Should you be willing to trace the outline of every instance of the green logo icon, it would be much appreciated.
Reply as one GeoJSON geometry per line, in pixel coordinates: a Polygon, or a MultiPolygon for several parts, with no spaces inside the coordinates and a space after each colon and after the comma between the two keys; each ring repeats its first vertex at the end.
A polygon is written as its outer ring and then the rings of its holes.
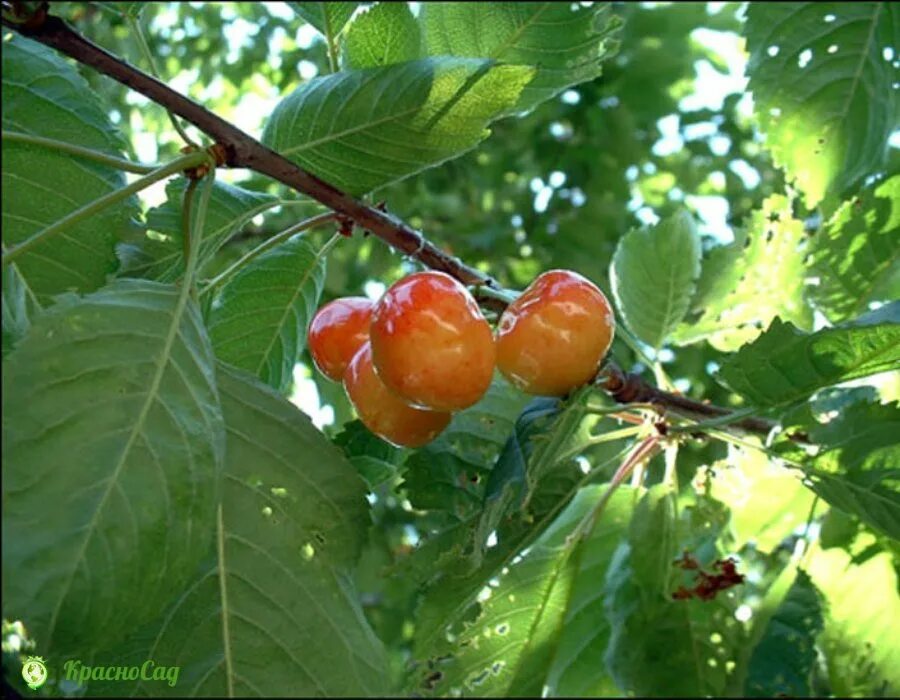
{"type": "Polygon", "coordinates": [[[29,688],[35,690],[41,687],[47,681],[48,673],[43,657],[27,657],[23,664],[22,671],[22,676],[29,688]]]}

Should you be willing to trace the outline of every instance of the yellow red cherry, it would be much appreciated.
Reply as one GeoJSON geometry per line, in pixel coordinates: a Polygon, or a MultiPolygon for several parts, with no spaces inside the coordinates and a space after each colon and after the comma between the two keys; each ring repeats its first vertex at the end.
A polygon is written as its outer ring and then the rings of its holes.
{"type": "Polygon", "coordinates": [[[455,279],[442,272],[428,271],[411,274],[392,285],[375,305],[371,322],[370,335],[374,364],[380,378],[389,389],[413,405],[443,411],[458,411],[473,405],[484,395],[490,385],[495,365],[496,351],[491,329],[468,290],[455,279]]]}
{"type": "Polygon", "coordinates": [[[360,347],[368,340],[370,323],[374,302],[364,297],[344,297],[332,301],[320,308],[313,318],[308,330],[308,347],[314,363],[323,374],[335,381],[341,381],[347,366],[360,347]]]}
{"type": "Polygon", "coordinates": [[[581,275],[567,270],[551,270],[538,276],[502,314],[497,330],[497,366],[504,376],[524,392],[537,395],[562,396],[592,379],[611,344],[615,329],[614,314],[607,298],[598,287],[581,275]]]}
{"type": "Polygon", "coordinates": [[[450,413],[427,410],[411,406],[390,391],[379,378],[374,369],[370,343],[366,341],[353,357],[346,370],[343,381],[345,390],[361,421],[370,431],[397,446],[410,447],[421,447],[436,438],[447,426],[452,418],[450,413]]]}

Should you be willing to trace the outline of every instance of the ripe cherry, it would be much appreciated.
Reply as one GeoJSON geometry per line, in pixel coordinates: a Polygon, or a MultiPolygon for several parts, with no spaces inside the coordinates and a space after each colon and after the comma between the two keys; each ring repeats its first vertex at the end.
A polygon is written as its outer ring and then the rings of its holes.
{"type": "Polygon", "coordinates": [[[550,396],[561,396],[591,380],[612,342],[615,326],[614,316],[607,297],[591,282],[575,272],[564,270],[552,270],[539,275],[504,312],[499,322],[497,338],[497,365],[501,372],[516,386],[527,393],[550,396]]]}
{"type": "Polygon", "coordinates": [[[332,301],[320,308],[313,318],[308,331],[308,347],[314,363],[323,374],[335,381],[341,381],[347,366],[360,347],[368,340],[369,328],[374,302],[364,297],[344,297],[332,301]]]}
{"type": "Polygon", "coordinates": [[[452,418],[450,413],[433,411],[410,406],[389,390],[379,378],[374,369],[370,343],[366,341],[354,356],[347,368],[344,377],[345,390],[361,421],[372,432],[397,446],[420,447],[437,437],[447,426],[452,418]]]}
{"type": "Polygon", "coordinates": [[[370,333],[374,363],[379,376],[390,390],[414,405],[444,411],[457,411],[471,406],[482,397],[490,385],[495,365],[496,351],[491,329],[470,293],[456,280],[443,272],[427,271],[412,274],[392,285],[376,304],[372,318],[370,333]]]}

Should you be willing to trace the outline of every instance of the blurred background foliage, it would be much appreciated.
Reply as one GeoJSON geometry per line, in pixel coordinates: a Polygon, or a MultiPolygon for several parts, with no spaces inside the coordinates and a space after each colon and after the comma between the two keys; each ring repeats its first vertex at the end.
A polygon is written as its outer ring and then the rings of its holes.
{"type": "MultiPolygon", "coordinates": [[[[740,35],[742,3],[628,3],[612,3],[624,22],[617,55],[606,63],[601,78],[568,90],[523,117],[506,118],[492,126],[493,135],[467,155],[371,194],[446,250],[498,278],[506,287],[523,288],[542,270],[565,267],[583,273],[610,294],[609,265],[618,239],[631,228],[654,222],[684,206],[695,215],[705,249],[732,242],[738,229],[767,196],[785,191],[783,175],[773,165],[754,122],[744,71],[747,55],[740,35]]],[[[105,3],[59,3],[55,11],[71,20],[95,42],[145,69],[149,68],[134,36],[134,22],[140,23],[163,80],[257,137],[277,101],[303,82],[330,70],[324,40],[283,3],[157,3],[146,3],[136,19],[105,3]]],[[[354,418],[341,388],[313,371],[307,355],[295,368],[293,400],[352,456],[364,458],[363,474],[381,474],[371,497],[374,521],[370,543],[359,567],[359,585],[370,621],[393,654],[396,673],[401,676],[414,627],[416,577],[388,576],[424,533],[447,524],[444,511],[415,511],[392,467],[404,456],[349,423],[354,418]]],[[[330,253],[323,303],[338,296],[366,294],[373,297],[416,265],[359,231],[330,253]]],[[[183,144],[162,108],[91,71],[81,72],[114,108],[111,115],[132,145],[131,156],[144,162],[174,158],[183,144]]],[[[722,356],[705,342],[673,349],[664,347],[657,357],[678,390],[725,406],[735,398],[710,377],[722,356]]],[[[323,209],[311,200],[307,206],[274,209],[249,223],[222,248],[211,273],[224,268],[262,240],[323,209]]],[[[750,576],[749,597],[764,589],[790,557],[793,540],[761,551],[744,551],[750,576]]],[[[690,483],[700,465],[713,465],[727,456],[724,444],[686,445],[677,464],[684,483],[690,483]]],[[[244,171],[223,172],[224,181],[294,199],[277,184],[244,171]]],[[[618,339],[613,354],[625,369],[641,373],[652,372],[618,339]]],[[[164,201],[164,189],[156,186],[142,194],[145,210],[164,201]]],[[[650,482],[662,475],[662,458],[651,465],[650,482]]],[[[325,226],[309,235],[324,240],[334,229],[325,226]]],[[[797,210],[794,216],[814,223],[812,212],[797,210]]]]}

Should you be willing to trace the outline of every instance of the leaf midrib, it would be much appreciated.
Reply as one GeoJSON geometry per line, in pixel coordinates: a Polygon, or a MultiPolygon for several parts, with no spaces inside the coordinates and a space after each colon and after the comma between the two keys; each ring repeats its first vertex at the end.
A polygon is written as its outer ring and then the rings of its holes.
{"type": "Polygon", "coordinates": [[[132,447],[141,433],[151,406],[157,399],[162,379],[168,366],[174,341],[178,334],[181,318],[185,310],[192,285],[182,284],[159,361],[145,400],[124,446],[103,494],[84,532],[82,544],[73,562],[70,573],[59,595],[49,623],[47,634],[47,644],[51,644],[63,601],[67,597],[79,565],[83,560],[89,543],[92,539],[97,527],[100,513],[104,510],[106,502],[118,481],[132,447]]]}

